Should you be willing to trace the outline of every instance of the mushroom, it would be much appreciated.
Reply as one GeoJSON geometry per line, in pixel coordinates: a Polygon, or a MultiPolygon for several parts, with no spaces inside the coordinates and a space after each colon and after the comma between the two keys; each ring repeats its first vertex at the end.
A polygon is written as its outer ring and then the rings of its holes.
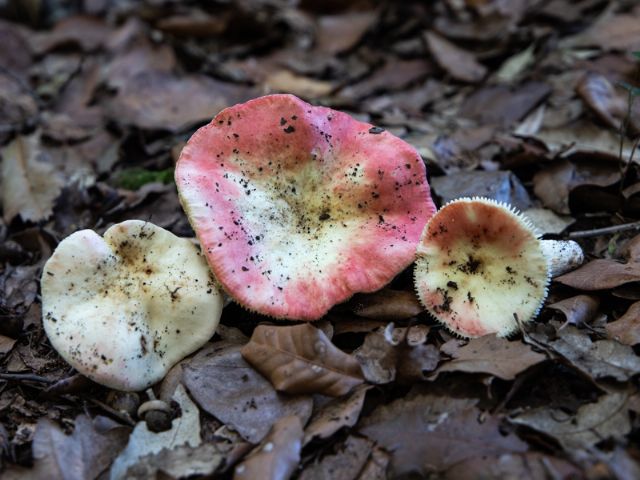
{"type": "Polygon", "coordinates": [[[312,106],[291,95],[270,95],[222,110],[209,125],[198,130],[183,149],[176,168],[176,182],[182,204],[198,237],[215,276],[229,295],[246,308],[277,318],[312,320],[320,318],[334,305],[347,299],[355,293],[377,291],[413,261],[416,246],[425,223],[435,211],[426,177],[425,165],[414,148],[381,128],[357,121],[346,114],[328,108],[312,106]]]}
{"type": "Polygon", "coordinates": [[[60,243],[44,267],[41,284],[44,328],[52,345],[69,364],[94,381],[115,389],[127,391],[143,390],[163,378],[171,366],[203,345],[214,333],[222,311],[222,296],[216,287],[204,257],[192,243],[148,222],[132,220],[111,226],[102,237],[90,229],[75,232],[60,243]]]}
{"type": "Polygon", "coordinates": [[[476,337],[492,333],[506,337],[518,328],[518,322],[527,322],[536,316],[546,297],[549,280],[552,276],[582,263],[582,251],[575,242],[538,240],[531,223],[508,205],[484,198],[462,198],[446,204],[426,225],[418,247],[414,274],[415,286],[420,301],[435,318],[451,331],[465,337],[476,337]]]}

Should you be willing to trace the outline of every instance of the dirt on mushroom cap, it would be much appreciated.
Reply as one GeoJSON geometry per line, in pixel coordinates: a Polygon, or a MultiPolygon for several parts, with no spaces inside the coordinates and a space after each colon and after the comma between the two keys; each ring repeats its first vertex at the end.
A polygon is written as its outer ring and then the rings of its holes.
{"type": "Polygon", "coordinates": [[[416,245],[426,222],[435,211],[429,192],[424,163],[414,148],[395,136],[332,109],[312,106],[290,95],[270,95],[224,110],[208,125],[196,132],[183,150],[176,169],[176,181],[182,202],[217,278],[231,296],[247,308],[278,318],[313,320],[322,316],[328,309],[357,292],[377,290],[412,262],[416,245]]]}
{"type": "Polygon", "coordinates": [[[42,280],[43,310],[43,324],[51,343],[64,359],[80,372],[98,383],[120,390],[141,390],[160,380],[172,365],[204,344],[214,333],[222,308],[222,296],[215,286],[206,262],[190,240],[179,238],[164,229],[143,221],[131,220],[113,226],[105,232],[104,238],[89,229],[76,232],[62,241],[44,268],[42,280]]]}
{"type": "Polygon", "coordinates": [[[465,337],[476,337],[492,333],[505,336],[517,329],[517,320],[526,322],[536,315],[546,296],[548,280],[548,262],[530,224],[507,206],[488,199],[477,198],[471,199],[466,198],[453,201],[445,206],[427,223],[418,248],[415,272],[415,285],[420,300],[433,315],[450,330],[465,337]]]}

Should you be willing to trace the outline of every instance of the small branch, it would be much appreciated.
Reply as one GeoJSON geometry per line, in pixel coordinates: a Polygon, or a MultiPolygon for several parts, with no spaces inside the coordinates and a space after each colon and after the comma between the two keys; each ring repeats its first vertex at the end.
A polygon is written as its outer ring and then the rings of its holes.
{"type": "Polygon", "coordinates": [[[636,230],[640,229],[640,221],[635,222],[607,227],[589,230],[570,232],[567,238],[572,239],[584,238],[608,235],[632,230],[636,230]]]}

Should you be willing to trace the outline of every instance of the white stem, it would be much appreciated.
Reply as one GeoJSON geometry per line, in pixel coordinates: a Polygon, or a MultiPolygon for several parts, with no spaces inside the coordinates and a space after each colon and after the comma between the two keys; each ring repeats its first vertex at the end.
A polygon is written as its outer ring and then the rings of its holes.
{"type": "Polygon", "coordinates": [[[550,274],[552,278],[574,269],[581,265],[584,259],[584,255],[580,246],[574,241],[570,240],[566,241],[562,240],[540,240],[542,248],[545,255],[549,260],[550,274]]]}

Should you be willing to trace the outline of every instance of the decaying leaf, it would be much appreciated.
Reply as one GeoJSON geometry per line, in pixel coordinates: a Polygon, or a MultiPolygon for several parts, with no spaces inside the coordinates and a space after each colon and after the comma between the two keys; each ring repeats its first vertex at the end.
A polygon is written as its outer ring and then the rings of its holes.
{"type": "Polygon", "coordinates": [[[52,214],[54,202],[61,192],[62,182],[51,165],[42,161],[43,152],[40,145],[40,137],[37,133],[30,136],[19,136],[0,151],[2,159],[1,171],[2,187],[2,201],[5,221],[9,222],[18,215],[25,221],[39,221],[47,218],[52,214]]]}
{"type": "Polygon", "coordinates": [[[198,447],[201,443],[199,412],[196,406],[186,393],[183,386],[179,384],[173,398],[180,406],[181,416],[172,421],[172,427],[168,430],[157,433],[150,431],[147,427],[146,422],[139,422],[131,434],[127,446],[118,456],[113,463],[110,473],[110,480],[117,480],[129,478],[128,470],[138,464],[143,457],[158,455],[164,450],[172,450],[180,446],[198,447]]]}
{"type": "Polygon", "coordinates": [[[451,361],[444,363],[438,368],[437,373],[456,371],[472,373],[489,373],[505,380],[512,380],[521,372],[534,365],[546,360],[546,356],[533,351],[531,347],[519,341],[513,341],[493,335],[488,335],[470,340],[465,344],[458,340],[451,340],[441,347],[442,352],[452,357],[451,361]]]}
{"type": "Polygon", "coordinates": [[[472,54],[458,47],[439,35],[433,32],[425,32],[425,38],[430,51],[439,66],[448,72],[454,79],[465,82],[474,83],[481,81],[487,73],[486,67],[478,62],[472,54]]]}
{"type": "Polygon", "coordinates": [[[488,416],[481,419],[481,411],[476,408],[474,400],[452,398],[429,395],[418,395],[408,399],[400,399],[377,408],[370,417],[364,419],[360,431],[392,453],[391,462],[392,473],[396,476],[414,472],[424,475],[431,472],[441,472],[464,460],[485,455],[496,455],[527,451],[527,446],[515,436],[502,434],[499,429],[500,417],[488,416]]]}
{"type": "Polygon", "coordinates": [[[635,345],[640,343],[640,302],[635,302],[628,308],[627,312],[614,322],[609,323],[605,326],[608,336],[617,341],[626,345],[635,345]]]}
{"type": "Polygon", "coordinates": [[[326,456],[307,467],[300,476],[298,480],[322,480],[327,479],[354,480],[358,478],[370,457],[374,443],[368,439],[352,435],[350,435],[344,442],[336,447],[337,452],[326,456]]]}
{"type": "Polygon", "coordinates": [[[242,356],[259,371],[268,378],[277,390],[292,394],[303,393],[319,393],[331,396],[344,395],[364,380],[360,366],[356,359],[335,347],[322,331],[305,322],[305,324],[281,327],[261,325],[256,328],[249,343],[242,348],[242,356]]]}
{"type": "Polygon", "coordinates": [[[358,419],[363,406],[366,393],[372,386],[361,385],[357,387],[347,396],[334,399],[325,405],[313,415],[305,429],[303,443],[305,445],[315,439],[327,439],[340,429],[344,427],[351,427],[355,425],[358,419]]]}
{"type": "Polygon", "coordinates": [[[90,418],[85,415],[80,415],[75,420],[75,429],[71,435],[67,435],[51,420],[45,417],[41,418],[38,422],[33,441],[33,451],[34,465],[33,470],[27,472],[19,470],[3,472],[3,476],[6,480],[22,478],[78,480],[93,479],[97,478],[105,473],[114,459],[125,446],[130,429],[122,426],[105,417],[90,418]]]}
{"type": "Polygon", "coordinates": [[[300,460],[303,431],[301,422],[299,417],[293,415],[284,417],[275,422],[270,432],[264,439],[234,470],[234,480],[248,479],[287,480],[295,470],[300,460]]]}
{"type": "Polygon", "coordinates": [[[564,315],[568,324],[579,326],[585,323],[589,323],[597,313],[600,302],[597,297],[588,295],[578,295],[559,301],[547,306],[547,308],[559,311],[564,315]]]}
{"type": "Polygon", "coordinates": [[[555,278],[557,282],[577,289],[590,291],[611,289],[632,282],[640,281],[640,263],[632,262],[622,263],[609,259],[596,259],[575,270],[555,278]]]}
{"type": "Polygon", "coordinates": [[[364,343],[354,352],[354,356],[360,363],[364,377],[368,382],[376,384],[385,384],[393,381],[396,375],[397,351],[394,345],[388,342],[383,333],[377,331],[368,333],[365,338],[364,343]]]}
{"type": "Polygon", "coordinates": [[[541,333],[529,333],[532,337],[543,344],[547,345],[570,362],[574,367],[595,378],[611,377],[623,382],[640,372],[640,358],[634,352],[632,348],[612,340],[601,340],[593,342],[589,336],[574,327],[568,327],[558,331],[558,336],[553,340],[549,340],[541,333]]]}
{"type": "Polygon", "coordinates": [[[609,438],[619,439],[628,433],[631,428],[627,405],[628,395],[624,393],[613,393],[602,396],[597,402],[583,405],[574,416],[561,410],[543,407],[522,414],[510,419],[511,422],[520,425],[524,425],[544,433],[555,439],[567,450],[578,449],[588,449],[600,442],[609,438]]]}
{"type": "Polygon", "coordinates": [[[241,346],[219,342],[205,347],[188,362],[183,363],[183,381],[198,404],[206,411],[237,431],[244,438],[252,443],[259,443],[278,419],[295,414],[304,422],[310,417],[313,403],[311,397],[291,396],[277,393],[268,380],[253,369],[240,355],[241,346]]]}

